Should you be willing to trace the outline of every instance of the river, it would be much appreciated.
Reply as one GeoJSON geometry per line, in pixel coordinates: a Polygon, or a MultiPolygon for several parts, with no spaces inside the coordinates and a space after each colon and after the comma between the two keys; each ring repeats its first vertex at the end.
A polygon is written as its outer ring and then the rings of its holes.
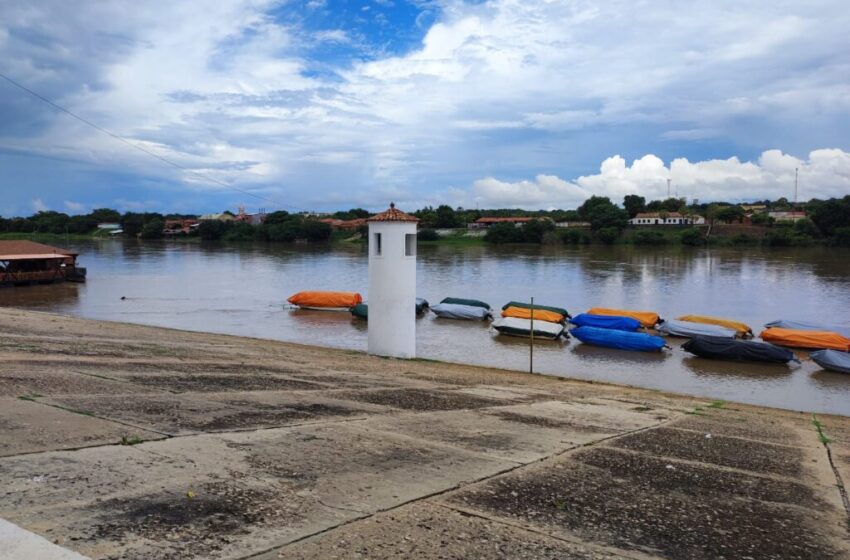
{"type": "MultiPolygon", "coordinates": [[[[564,247],[420,246],[418,258],[418,294],[433,303],[447,296],[481,298],[497,309],[510,300],[534,299],[539,304],[565,307],[574,314],[596,306],[652,310],[667,318],[692,313],[728,317],[747,322],[757,334],[765,322],[779,318],[850,324],[850,251],[824,248],[788,249],[718,249],[610,247],[564,247]]],[[[366,350],[367,324],[344,313],[292,310],[285,305],[286,297],[300,290],[354,290],[369,298],[366,248],[357,245],[331,248],[302,245],[250,246],[104,240],[66,244],[81,253],[80,262],[89,269],[88,283],[0,289],[0,305],[56,312],[83,317],[299,342],[308,344],[366,350]]],[[[573,378],[598,380],[789,409],[850,415],[850,376],[823,371],[799,351],[803,364],[787,366],[731,363],[696,358],[679,349],[683,339],[669,339],[673,350],[658,354],[635,353],[587,346],[574,339],[564,342],[538,342],[535,346],[534,371],[573,378]]],[[[445,320],[429,314],[417,320],[417,352],[420,357],[522,370],[528,369],[528,340],[498,336],[484,323],[445,320]]]]}

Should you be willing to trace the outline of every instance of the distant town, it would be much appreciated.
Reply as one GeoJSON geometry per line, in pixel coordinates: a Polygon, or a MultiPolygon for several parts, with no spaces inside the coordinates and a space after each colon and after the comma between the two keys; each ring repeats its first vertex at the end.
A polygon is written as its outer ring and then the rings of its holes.
{"type": "MultiPolygon", "coordinates": [[[[606,197],[593,196],[574,210],[477,209],[453,208],[449,205],[429,206],[410,212],[420,219],[419,238],[421,242],[469,242],[554,244],[629,243],[640,245],[684,244],[693,246],[707,244],[788,246],[818,244],[850,246],[850,197],[792,202],[784,198],[739,204],[718,202],[707,203],[679,198],[648,201],[640,195],[627,195],[618,205],[606,197]]],[[[370,212],[359,207],[330,213],[273,211],[249,212],[242,205],[235,211],[198,215],[125,212],[103,208],[79,216],[53,211],[42,211],[27,217],[0,218],[0,236],[8,238],[45,235],[155,239],[194,239],[210,241],[325,242],[335,240],[357,241],[362,237],[370,212]]]]}

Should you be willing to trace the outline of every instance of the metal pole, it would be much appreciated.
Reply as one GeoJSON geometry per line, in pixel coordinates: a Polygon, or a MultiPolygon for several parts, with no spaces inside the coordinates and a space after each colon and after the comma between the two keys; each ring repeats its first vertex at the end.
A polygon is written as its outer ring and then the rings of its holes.
{"type": "Polygon", "coordinates": [[[794,204],[796,208],[798,201],[798,168],[795,168],[795,179],[794,200],[794,204]]]}
{"type": "Polygon", "coordinates": [[[534,329],[534,299],[535,298],[531,297],[530,312],[530,342],[529,365],[529,373],[533,373],[533,362],[534,340],[533,327],[534,329]]]}

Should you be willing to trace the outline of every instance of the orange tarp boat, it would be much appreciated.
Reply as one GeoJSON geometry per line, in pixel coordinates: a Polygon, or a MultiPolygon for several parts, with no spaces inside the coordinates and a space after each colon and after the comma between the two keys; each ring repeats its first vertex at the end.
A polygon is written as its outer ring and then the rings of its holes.
{"type": "Polygon", "coordinates": [[[593,307],[585,313],[592,315],[602,315],[613,316],[630,317],[639,321],[643,327],[652,327],[659,322],[659,316],[657,313],[644,311],[634,311],[614,309],[593,307]]]}
{"type": "Polygon", "coordinates": [[[704,324],[709,324],[721,326],[736,330],[739,336],[752,335],[752,331],[750,327],[744,323],[732,320],[700,315],[685,315],[677,318],[677,320],[699,323],[704,324]]]}
{"type": "Polygon", "coordinates": [[[769,328],[761,333],[759,336],[764,341],[784,346],[804,348],[827,349],[833,349],[843,351],[850,351],[850,339],[834,332],[828,331],[801,330],[777,328],[769,328]]]}
{"type": "MultiPolygon", "coordinates": [[[[542,309],[534,308],[534,319],[554,323],[561,323],[565,320],[565,316],[559,313],[542,309]]],[[[502,317],[511,317],[525,319],[531,319],[531,310],[529,309],[512,306],[505,308],[501,313],[502,317]]]]}
{"type": "Polygon", "coordinates": [[[324,309],[334,309],[347,310],[362,302],[362,298],[360,294],[355,292],[317,291],[303,291],[297,293],[290,297],[287,301],[292,304],[303,308],[324,309]]]}

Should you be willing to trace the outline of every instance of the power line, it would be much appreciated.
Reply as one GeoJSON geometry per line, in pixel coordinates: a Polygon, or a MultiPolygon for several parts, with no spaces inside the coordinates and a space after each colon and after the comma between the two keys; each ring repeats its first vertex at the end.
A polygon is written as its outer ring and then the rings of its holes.
{"type": "Polygon", "coordinates": [[[104,128],[84,118],[65,108],[0,72],[0,77],[8,82],[54,108],[95,129],[137,150],[157,159],[166,164],[234,191],[261,200],[272,203],[281,207],[296,208],[231,185],[202,173],[188,168],[131,142],[127,139],[104,128]]]}

